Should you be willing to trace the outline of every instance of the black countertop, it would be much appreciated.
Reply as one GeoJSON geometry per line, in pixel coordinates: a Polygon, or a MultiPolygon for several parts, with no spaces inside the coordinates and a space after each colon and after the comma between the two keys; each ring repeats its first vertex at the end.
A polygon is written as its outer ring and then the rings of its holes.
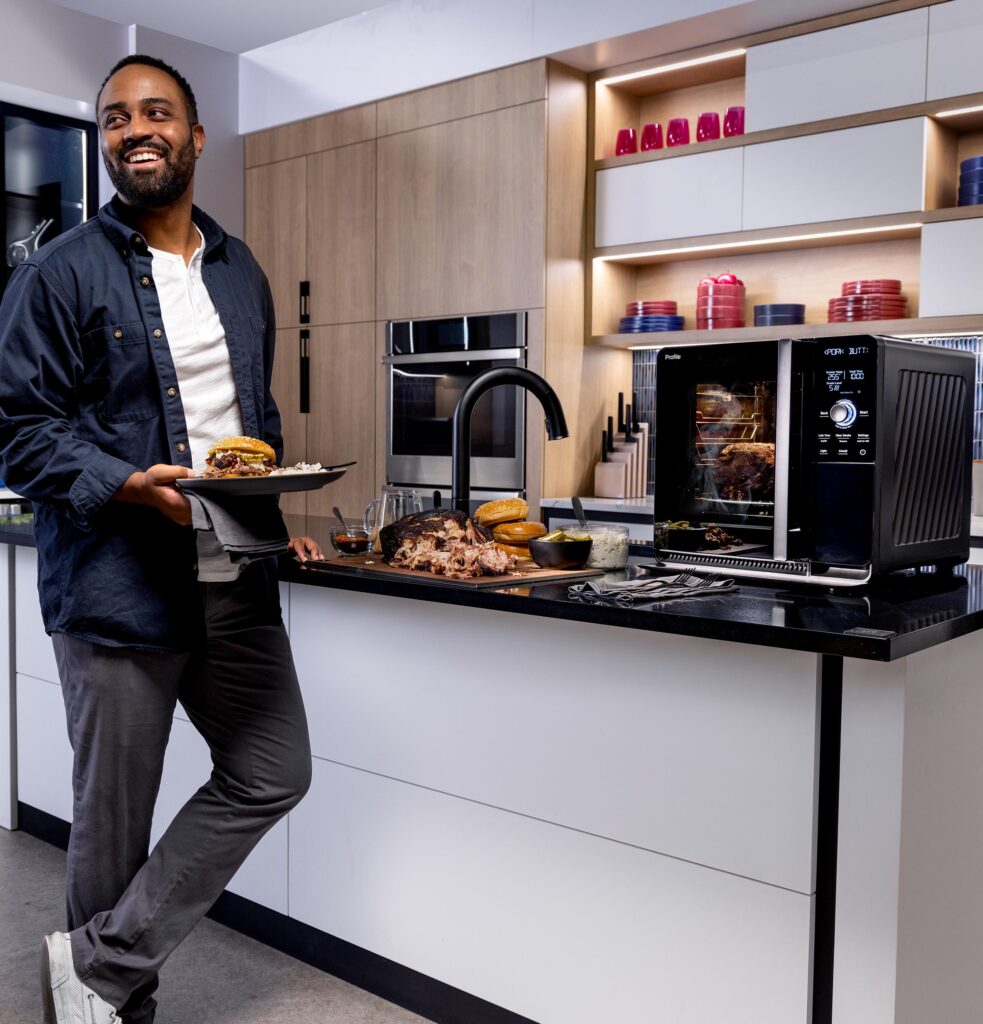
{"type": "MultiPolygon", "coordinates": [[[[414,580],[386,578],[319,568],[302,568],[290,558],[281,561],[281,578],[287,582],[438,603],[443,603],[644,630],[873,660],[894,660],[983,628],[983,565],[963,565],[950,574],[919,573],[893,574],[867,587],[833,591],[804,585],[738,580],[738,587],[724,594],[693,597],[629,608],[586,605],[568,597],[568,583],[512,584],[480,589],[414,580]]],[[[307,533],[321,543],[326,555],[333,555],[327,542],[329,519],[287,516],[291,534],[307,533]]],[[[0,543],[34,545],[30,525],[0,520],[0,543]]]]}

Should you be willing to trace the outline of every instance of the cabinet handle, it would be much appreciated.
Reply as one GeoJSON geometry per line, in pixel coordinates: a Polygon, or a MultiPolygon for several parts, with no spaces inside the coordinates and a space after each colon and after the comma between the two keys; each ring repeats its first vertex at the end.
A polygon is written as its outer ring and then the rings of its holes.
{"type": "Polygon", "coordinates": [[[299,362],[300,378],[300,391],[299,412],[308,414],[310,410],[310,346],[308,330],[300,330],[300,358],[299,362]]]}
{"type": "Polygon", "coordinates": [[[309,307],[310,285],[309,281],[300,281],[299,288],[299,322],[305,324],[310,322],[309,315],[309,307]]]}

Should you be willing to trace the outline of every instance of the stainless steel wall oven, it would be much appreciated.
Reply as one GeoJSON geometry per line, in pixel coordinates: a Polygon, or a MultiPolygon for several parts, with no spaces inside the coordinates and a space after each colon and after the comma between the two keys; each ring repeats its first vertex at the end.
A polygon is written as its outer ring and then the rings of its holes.
{"type": "MultiPolygon", "coordinates": [[[[386,461],[387,483],[394,485],[451,490],[452,417],[458,400],[470,381],[486,368],[526,365],[526,312],[513,312],[393,322],[387,326],[386,367],[387,446],[386,461]]],[[[472,492],[482,496],[525,493],[525,394],[512,387],[498,387],[481,396],[472,416],[472,492]]]]}

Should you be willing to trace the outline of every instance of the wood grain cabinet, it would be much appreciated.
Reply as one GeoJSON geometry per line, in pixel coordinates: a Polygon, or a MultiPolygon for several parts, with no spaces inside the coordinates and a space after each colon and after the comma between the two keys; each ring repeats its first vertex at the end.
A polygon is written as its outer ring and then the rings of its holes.
{"type": "MultiPolygon", "coordinates": [[[[301,451],[308,460],[358,459],[360,465],[328,490],[285,500],[287,511],[322,512],[337,503],[347,511],[359,510],[384,481],[380,441],[385,429],[378,338],[386,320],[511,310],[530,311],[529,367],[549,373],[576,431],[582,392],[586,145],[586,75],[545,60],[537,60],[392,98],[373,105],[259,133],[246,139],[247,239],[271,279],[281,329],[274,385],[283,416],[288,460],[301,451]],[[302,321],[298,288],[300,280],[310,281],[306,321],[302,321]],[[300,385],[302,364],[311,382],[306,397],[300,385]]],[[[551,446],[544,456],[542,433],[529,431],[527,491],[537,501],[546,480],[562,494],[579,489],[573,445],[551,446]]]]}

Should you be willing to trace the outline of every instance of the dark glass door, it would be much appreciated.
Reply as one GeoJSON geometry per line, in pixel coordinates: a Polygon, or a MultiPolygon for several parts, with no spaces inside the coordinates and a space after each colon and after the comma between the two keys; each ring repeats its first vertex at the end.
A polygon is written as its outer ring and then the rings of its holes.
{"type": "Polygon", "coordinates": [[[0,103],[3,127],[0,155],[4,170],[4,201],[2,209],[3,273],[0,283],[5,288],[13,269],[44,244],[95,214],[97,206],[97,138],[94,124],[0,103]]]}

